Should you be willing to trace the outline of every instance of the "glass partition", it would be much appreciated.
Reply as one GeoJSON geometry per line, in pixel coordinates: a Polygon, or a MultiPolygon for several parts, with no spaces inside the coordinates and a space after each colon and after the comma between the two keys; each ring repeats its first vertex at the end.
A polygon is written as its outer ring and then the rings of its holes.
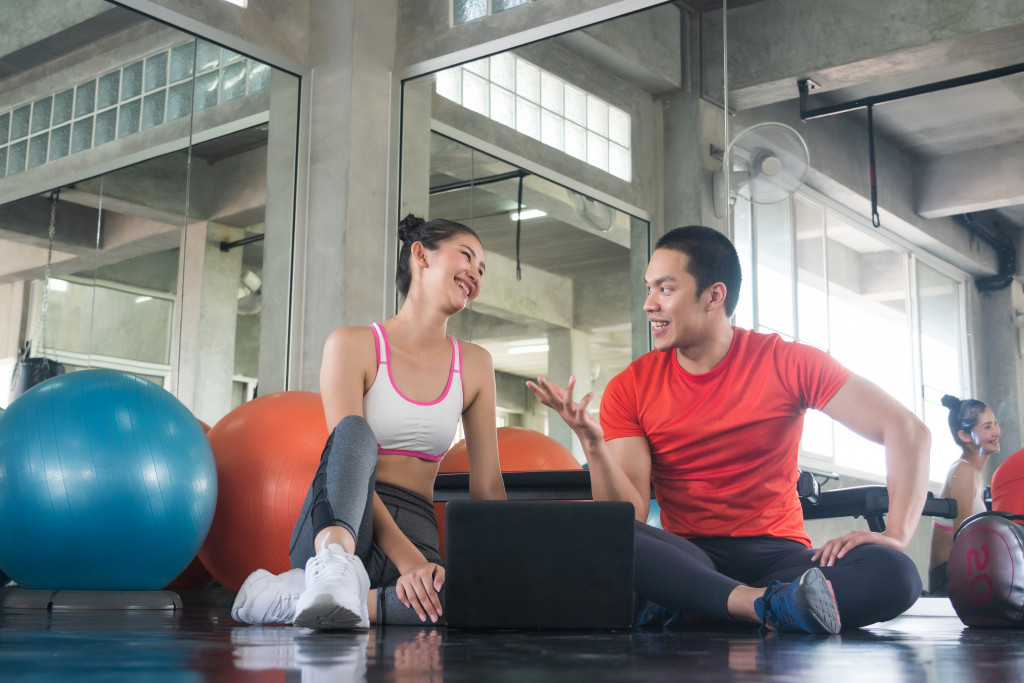
{"type": "MultiPolygon", "coordinates": [[[[869,166],[869,131],[864,109],[804,121],[804,106],[824,106],[983,70],[948,50],[922,58],[933,46],[913,30],[900,33],[894,46],[850,20],[847,29],[862,40],[825,43],[807,42],[805,24],[792,17],[814,16],[825,28],[833,16],[853,20],[855,11],[840,4],[817,5],[784,0],[730,3],[726,23],[720,3],[668,3],[469,61],[403,83],[400,211],[460,216],[490,230],[483,246],[530,266],[545,269],[544,257],[557,256],[559,277],[587,259],[587,242],[599,233],[582,231],[568,253],[561,250],[561,233],[545,224],[564,221],[534,202],[551,200],[544,183],[575,193],[561,205],[604,205],[631,216],[628,245],[632,356],[646,351],[646,328],[635,317],[643,258],[638,258],[636,216],[666,218],[665,224],[639,229],[657,235],[684,222],[709,224],[735,238],[745,275],[734,323],[815,345],[883,387],[930,424],[939,425],[941,393],[1008,392],[1007,405],[1016,411],[1016,383],[985,368],[998,367],[1011,331],[998,330],[974,309],[996,298],[1005,306],[1011,294],[978,294],[970,277],[991,271],[996,258],[983,230],[965,226],[966,217],[930,206],[967,190],[966,184],[941,185],[938,171],[954,156],[982,146],[998,158],[978,108],[944,105],[953,91],[888,103],[874,112],[875,174],[869,166]],[[807,147],[807,157],[793,174],[780,140],[777,153],[760,148],[785,126],[807,147]],[[731,179],[723,171],[730,146],[742,132],[773,123],[735,165],[731,179]],[[504,216],[521,209],[548,213],[515,226],[504,216]],[[784,193],[764,192],[763,181],[782,173],[784,193]],[[798,80],[811,78],[809,100],[802,103],[798,80]],[[537,240],[547,252],[535,258],[528,249],[537,240]],[[878,206],[871,206],[871,178],[876,181],[878,206]]],[[[803,450],[812,462],[835,467],[856,477],[878,477],[885,466],[869,442],[834,430],[830,421],[808,416],[803,450]]],[[[551,333],[532,324],[506,340],[529,349],[512,355],[538,355],[551,333]]],[[[999,19],[981,11],[978,16],[994,23],[991,44],[980,45],[987,66],[1013,61],[998,48],[999,19]]],[[[981,87],[973,101],[995,101],[1010,84],[1003,77],[981,87]]],[[[980,224],[1012,225],[1012,211],[982,211],[980,224]]],[[[908,27],[943,27],[942,17],[904,14],[908,27]]],[[[977,35],[947,26],[958,45],[967,46],[977,35]]],[[[614,267],[594,280],[618,291],[614,267]]],[[[466,316],[479,316],[473,337],[484,327],[482,304],[466,316]]],[[[596,288],[574,279],[573,295],[596,288]]],[[[526,275],[508,285],[528,293],[526,275]]],[[[507,359],[509,373],[523,372],[507,359]]],[[[495,343],[495,358],[508,352],[495,343]]]]}
{"type": "Polygon", "coordinates": [[[933,443],[931,467],[931,478],[936,481],[942,481],[951,465],[959,458],[962,452],[950,436],[947,419],[950,412],[941,405],[941,398],[953,387],[964,384],[965,354],[958,332],[963,326],[963,285],[957,279],[919,262],[916,268],[916,285],[918,296],[921,333],[921,364],[922,368],[924,419],[932,434],[933,443]]]}
{"type": "MultiPolygon", "coordinates": [[[[704,128],[725,133],[711,144],[709,175],[713,177],[714,213],[738,246],[745,277],[735,323],[817,346],[878,385],[922,418],[932,431],[931,479],[940,482],[956,453],[945,424],[947,412],[938,402],[944,393],[973,397],[1009,407],[1003,419],[1018,423],[1016,382],[990,374],[1004,364],[1007,328],[998,330],[972,307],[1006,306],[1011,294],[978,294],[970,279],[994,265],[992,242],[979,227],[1012,226],[1012,211],[983,208],[979,189],[971,199],[979,214],[935,209],[961,190],[958,184],[943,185],[936,169],[948,165],[953,178],[963,171],[952,159],[984,149],[996,159],[1002,156],[987,137],[986,113],[957,103],[989,101],[1010,84],[1005,78],[926,93],[926,88],[948,76],[984,71],[979,62],[965,62],[946,50],[942,59],[917,59],[920,50],[912,31],[900,32],[896,43],[873,44],[855,21],[842,30],[859,37],[854,49],[805,41],[805,30],[791,17],[838,22],[850,10],[840,4],[810,6],[793,0],[764,0],[754,3],[730,3],[726,22],[720,4],[707,5],[690,15],[699,21],[700,94],[718,125],[704,128]],[[918,86],[922,89],[874,108],[870,119],[863,105],[872,98],[918,86]],[[789,174],[795,154],[794,139],[807,148],[798,173],[789,174]],[[835,114],[804,116],[835,105],[835,114]]],[[[801,446],[803,465],[872,481],[882,482],[886,468],[881,448],[809,410],[801,446]]],[[[905,15],[913,29],[944,23],[937,17],[905,15]]],[[[982,61],[991,66],[1004,57],[994,46],[975,46],[990,51],[982,61]]],[[[1007,364],[1008,375],[1020,374],[1013,360],[1007,364]]],[[[953,42],[977,39],[969,30],[953,42]]],[[[820,23],[822,38],[831,33],[820,23]]]]}
{"type": "Polygon", "coordinates": [[[132,372],[169,388],[208,425],[255,394],[261,378],[270,377],[266,390],[283,389],[288,340],[286,326],[291,267],[290,248],[263,251],[268,234],[275,245],[290,245],[294,154],[273,152],[272,137],[295,140],[296,122],[292,116],[271,120],[271,99],[298,98],[298,78],[226,48],[192,36],[115,5],[82,10],[80,42],[87,44],[86,58],[58,55],[27,66],[0,98],[0,147],[6,162],[0,180],[0,282],[0,408],[12,401],[7,385],[17,354],[27,341],[34,356],[46,355],[71,371],[98,366],[132,372]],[[98,32],[89,12],[100,12],[108,32],[98,32]],[[267,212],[268,202],[279,202],[287,211],[267,212]],[[268,190],[268,174],[283,174],[268,190]],[[262,294],[274,292],[267,306],[262,294]]]}
{"type": "MultiPolygon", "coordinates": [[[[578,78],[576,86],[552,74],[508,53],[405,83],[404,90],[402,165],[402,212],[456,220],[472,227],[479,235],[486,252],[487,274],[481,296],[451,321],[450,332],[456,337],[480,344],[490,352],[497,372],[499,425],[528,427],[549,434],[573,450],[582,463],[580,444],[560,420],[548,421],[547,410],[525,389],[525,381],[546,375],[561,384],[574,374],[581,393],[595,392],[591,409],[597,414],[604,385],[637,355],[649,349],[647,318],[635,305],[649,251],[649,223],[587,193],[585,187],[592,173],[628,178],[630,164],[619,159],[614,175],[597,143],[610,144],[607,137],[592,141],[590,158],[586,151],[587,132],[572,117],[587,119],[587,97],[578,78]],[[553,168],[570,157],[579,164],[572,187],[553,168]],[[568,144],[569,128],[583,130],[580,150],[568,144]]],[[[609,136],[609,112],[623,112],[596,100],[590,115],[591,127],[609,136]]],[[[614,133],[619,139],[630,127],[616,116],[614,133]]]]}

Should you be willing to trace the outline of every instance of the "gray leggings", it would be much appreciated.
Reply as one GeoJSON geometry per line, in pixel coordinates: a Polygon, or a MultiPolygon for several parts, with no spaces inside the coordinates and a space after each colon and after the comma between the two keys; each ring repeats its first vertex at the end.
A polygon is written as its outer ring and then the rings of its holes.
{"type": "Polygon", "coordinates": [[[375,480],[377,456],[377,441],[365,418],[347,415],[337,426],[329,437],[322,454],[320,463],[291,536],[290,558],[291,566],[301,568],[315,554],[314,541],[318,532],[329,526],[340,526],[351,532],[356,541],[356,554],[362,561],[370,579],[370,586],[377,589],[377,623],[423,625],[413,609],[403,605],[394,591],[400,572],[374,542],[372,527],[372,503],[375,490],[402,531],[423,554],[427,561],[442,565],[439,549],[438,529],[431,501],[412,491],[375,480]]]}

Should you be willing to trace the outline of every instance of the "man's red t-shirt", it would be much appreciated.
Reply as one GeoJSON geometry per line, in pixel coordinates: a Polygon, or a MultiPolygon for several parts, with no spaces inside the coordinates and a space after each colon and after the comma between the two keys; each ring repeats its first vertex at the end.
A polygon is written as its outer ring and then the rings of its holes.
{"type": "Polygon", "coordinates": [[[606,441],[629,436],[644,436],[650,444],[653,483],[664,529],[685,537],[720,537],[765,536],[791,539],[810,546],[796,489],[799,444],[806,408],[822,409],[852,374],[826,353],[816,348],[736,327],[734,338],[726,357],[708,373],[693,375],[679,366],[675,351],[651,351],[638,359],[610,381],[601,399],[600,417],[606,441]]]}
{"type": "Polygon", "coordinates": [[[1010,512],[1016,514],[1024,514],[1024,460],[1024,448],[1007,458],[996,468],[991,479],[991,498],[993,510],[1010,512]]]}

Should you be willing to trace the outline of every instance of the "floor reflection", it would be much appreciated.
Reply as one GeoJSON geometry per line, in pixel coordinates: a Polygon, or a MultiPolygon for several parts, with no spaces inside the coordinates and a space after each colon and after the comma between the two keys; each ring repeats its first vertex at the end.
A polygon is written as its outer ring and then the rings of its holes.
{"type": "Polygon", "coordinates": [[[763,633],[753,628],[696,627],[618,631],[468,631],[429,627],[385,627],[359,632],[322,633],[285,626],[243,626],[229,619],[225,605],[186,608],[177,614],[150,612],[11,610],[0,612],[0,680],[51,680],[61,679],[201,681],[443,681],[705,681],[863,681],[868,683],[932,681],[1021,681],[1024,670],[1024,632],[966,629],[953,615],[907,616],[872,628],[833,636],[763,633]]]}
{"type": "Polygon", "coordinates": [[[308,630],[277,626],[232,627],[231,634],[235,667],[247,671],[261,671],[282,670],[302,675],[297,678],[289,675],[288,680],[315,681],[355,681],[366,680],[367,670],[367,651],[371,633],[367,632],[314,633],[308,630]]]}

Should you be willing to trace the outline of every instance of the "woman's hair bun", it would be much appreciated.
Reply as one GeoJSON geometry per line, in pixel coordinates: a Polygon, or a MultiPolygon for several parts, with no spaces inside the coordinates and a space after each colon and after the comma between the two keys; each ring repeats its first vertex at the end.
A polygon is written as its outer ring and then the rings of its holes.
{"type": "Polygon", "coordinates": [[[946,408],[951,410],[958,406],[961,401],[957,397],[947,394],[941,398],[941,404],[946,408]]]}
{"type": "Polygon", "coordinates": [[[421,218],[410,213],[398,224],[398,236],[401,242],[415,241],[415,233],[419,227],[423,225],[425,221],[421,218]]]}

